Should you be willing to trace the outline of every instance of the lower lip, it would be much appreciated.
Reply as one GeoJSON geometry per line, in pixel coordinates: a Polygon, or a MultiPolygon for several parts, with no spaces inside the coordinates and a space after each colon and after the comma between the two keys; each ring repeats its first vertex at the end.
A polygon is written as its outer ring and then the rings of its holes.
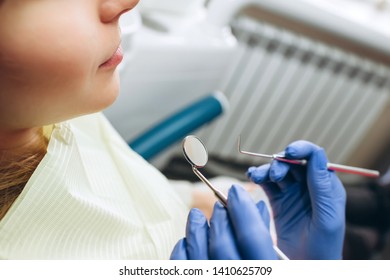
{"type": "Polygon", "coordinates": [[[99,68],[103,68],[107,69],[114,68],[119,65],[122,62],[123,58],[123,54],[122,49],[123,48],[119,47],[118,48],[111,58],[99,66],[99,68]]]}

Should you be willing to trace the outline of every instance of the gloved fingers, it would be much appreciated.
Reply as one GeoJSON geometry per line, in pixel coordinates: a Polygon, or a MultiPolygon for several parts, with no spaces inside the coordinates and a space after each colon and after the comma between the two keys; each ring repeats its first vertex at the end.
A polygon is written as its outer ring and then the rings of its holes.
{"type": "Polygon", "coordinates": [[[249,179],[250,180],[256,184],[260,185],[266,193],[269,198],[271,199],[275,197],[279,194],[281,193],[280,188],[275,183],[271,182],[270,178],[269,177],[270,164],[266,164],[258,167],[250,167],[247,172],[247,175],[249,179]]]}
{"type": "Polygon", "coordinates": [[[266,193],[270,198],[271,200],[281,193],[282,193],[288,190],[288,187],[295,183],[295,179],[289,171],[291,169],[290,164],[288,164],[275,160],[270,164],[268,164],[257,167],[252,167],[248,169],[247,175],[251,181],[261,185],[266,193]],[[274,183],[268,183],[272,181],[274,183]]]}
{"type": "Polygon", "coordinates": [[[301,184],[306,184],[307,178],[307,170],[306,166],[296,165],[291,164],[290,169],[290,173],[296,182],[300,183],[301,184]]]}
{"type": "Polygon", "coordinates": [[[190,212],[188,217],[186,231],[187,254],[189,259],[194,260],[208,260],[208,232],[209,228],[207,220],[203,213],[199,209],[193,208],[190,212]]]}
{"type": "Polygon", "coordinates": [[[327,169],[327,158],[324,149],[320,149],[312,153],[310,161],[308,164],[308,184],[313,210],[313,217],[318,221],[330,222],[329,217],[333,220],[343,214],[338,212],[340,205],[344,206],[346,197],[344,188],[342,184],[335,173],[327,169]]]}
{"type": "Polygon", "coordinates": [[[260,200],[256,205],[257,208],[268,230],[270,230],[270,215],[267,206],[264,201],[260,200]]]}
{"type": "Polygon", "coordinates": [[[275,160],[273,160],[270,167],[269,172],[269,177],[271,181],[276,183],[279,187],[282,192],[283,192],[287,191],[289,186],[290,186],[296,182],[290,171],[291,167],[291,164],[289,164],[275,160]]]}
{"type": "Polygon", "coordinates": [[[286,147],[285,151],[285,155],[287,158],[294,159],[309,159],[314,151],[321,149],[320,147],[308,141],[302,140],[297,141],[293,142],[286,147]]]}
{"type": "MultiPolygon", "coordinates": [[[[286,147],[285,151],[285,155],[287,158],[294,159],[305,159],[309,160],[313,152],[319,149],[320,149],[320,147],[308,141],[301,140],[293,142],[286,147]]],[[[292,165],[290,170],[296,181],[302,183],[306,182],[307,176],[306,177],[307,170],[306,166],[294,165],[292,165]]]]}
{"type": "Polygon", "coordinates": [[[308,176],[308,186],[311,199],[314,203],[314,204],[323,203],[323,199],[330,198],[333,196],[331,190],[331,186],[330,173],[327,169],[327,159],[324,150],[320,149],[313,152],[310,159],[307,164],[308,176]]]}
{"type": "Polygon", "coordinates": [[[217,202],[214,207],[213,213],[210,220],[209,241],[209,253],[210,259],[215,260],[237,260],[241,259],[241,257],[236,244],[235,238],[228,215],[226,208],[219,202],[217,202]]]}
{"type": "Polygon", "coordinates": [[[243,259],[276,259],[276,255],[273,247],[273,243],[269,232],[254,202],[250,196],[242,187],[233,184],[233,187],[229,190],[227,207],[229,215],[237,241],[237,246],[243,259]]]}
{"type": "Polygon", "coordinates": [[[313,222],[319,226],[326,229],[334,228],[338,228],[343,221],[345,202],[345,191],[341,183],[333,172],[328,170],[327,165],[328,161],[324,150],[316,145],[306,141],[298,141],[289,145],[285,153],[292,157],[303,158],[307,158],[306,174],[307,172],[307,183],[313,214],[313,222]]]}
{"type": "MultiPolygon", "coordinates": [[[[332,188],[333,184],[331,182],[331,174],[334,174],[334,172],[328,170],[327,166],[328,160],[324,149],[310,142],[301,140],[291,143],[286,149],[286,154],[290,158],[304,158],[308,159],[307,168],[307,176],[310,184],[314,184],[318,185],[317,188],[309,189],[310,191],[315,193],[331,195],[335,193],[337,194],[343,192],[343,188],[341,183],[337,184],[336,192],[329,192],[329,188],[332,188]]],[[[309,188],[313,186],[309,186],[309,188]]]]}
{"type": "Polygon", "coordinates": [[[171,260],[188,260],[186,249],[186,239],[184,238],[182,239],[180,239],[176,244],[171,254],[170,259],[171,260]]]}
{"type": "Polygon", "coordinates": [[[266,164],[256,167],[249,167],[246,174],[249,179],[256,184],[259,184],[270,181],[269,176],[269,174],[270,164],[266,164]]]}

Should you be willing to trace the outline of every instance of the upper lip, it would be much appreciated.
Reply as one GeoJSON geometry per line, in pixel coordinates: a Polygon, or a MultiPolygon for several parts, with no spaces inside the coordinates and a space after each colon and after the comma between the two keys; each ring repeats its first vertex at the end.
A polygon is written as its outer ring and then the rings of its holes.
{"type": "Polygon", "coordinates": [[[117,44],[113,52],[111,52],[111,54],[105,58],[104,62],[101,63],[100,66],[106,63],[107,62],[114,56],[118,49],[121,45],[121,43],[120,43],[118,44],[117,44]]]}

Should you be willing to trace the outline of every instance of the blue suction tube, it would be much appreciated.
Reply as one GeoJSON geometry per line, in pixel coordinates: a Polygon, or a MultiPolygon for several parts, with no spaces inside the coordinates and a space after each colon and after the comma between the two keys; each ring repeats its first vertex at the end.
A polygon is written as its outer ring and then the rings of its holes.
{"type": "Polygon", "coordinates": [[[220,92],[213,92],[172,115],[143,133],[138,137],[129,142],[129,146],[135,151],[147,160],[149,160],[176,142],[181,140],[186,136],[201,126],[210,122],[225,112],[228,107],[228,102],[225,96],[220,92]]]}

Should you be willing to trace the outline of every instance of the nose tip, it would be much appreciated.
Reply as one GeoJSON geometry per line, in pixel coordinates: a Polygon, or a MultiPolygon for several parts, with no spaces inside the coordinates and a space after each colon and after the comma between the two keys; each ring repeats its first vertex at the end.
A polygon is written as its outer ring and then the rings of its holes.
{"type": "Polygon", "coordinates": [[[118,21],[119,17],[123,14],[131,10],[138,4],[139,0],[108,0],[103,2],[102,3],[100,9],[100,18],[102,22],[107,23],[114,21],[118,21]]]}

